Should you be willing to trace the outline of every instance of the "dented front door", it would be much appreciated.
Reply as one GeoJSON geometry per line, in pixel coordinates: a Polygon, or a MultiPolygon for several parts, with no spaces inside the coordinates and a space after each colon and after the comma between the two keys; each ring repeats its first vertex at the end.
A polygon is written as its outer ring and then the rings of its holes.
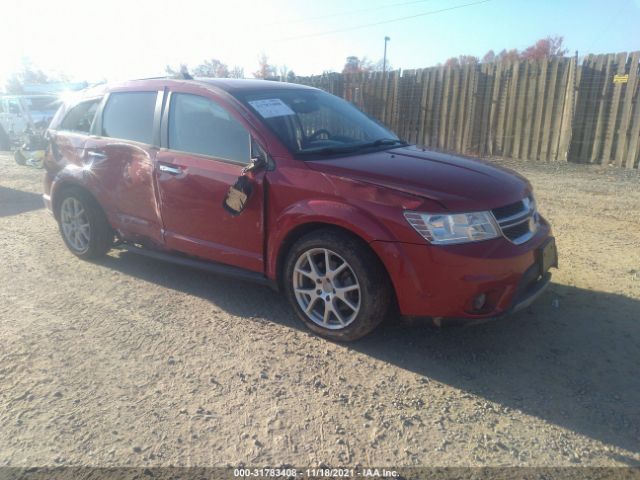
{"type": "Polygon", "coordinates": [[[250,161],[250,131],[235,113],[210,96],[194,94],[192,89],[183,91],[177,89],[171,92],[163,128],[166,128],[166,144],[156,156],[156,180],[159,194],[166,246],[192,255],[258,272],[264,272],[263,255],[264,223],[263,212],[265,170],[243,173],[250,161]],[[251,194],[240,213],[231,213],[224,205],[229,190],[243,176],[251,183],[251,194]]]}

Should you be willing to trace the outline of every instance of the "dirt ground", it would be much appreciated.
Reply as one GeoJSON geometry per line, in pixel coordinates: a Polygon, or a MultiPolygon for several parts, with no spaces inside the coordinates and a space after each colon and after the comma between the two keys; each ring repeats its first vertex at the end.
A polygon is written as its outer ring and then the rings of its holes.
{"type": "Polygon", "coordinates": [[[576,465],[640,465],[640,172],[569,165],[501,162],[524,173],[534,184],[540,209],[554,225],[561,261],[550,289],[527,311],[489,324],[438,329],[421,323],[409,325],[391,317],[369,337],[350,345],[332,343],[307,333],[296,321],[283,296],[261,287],[114,251],[104,260],[92,264],[78,260],[66,250],[51,216],[43,209],[40,196],[42,171],[16,165],[8,155],[0,155],[0,466],[84,465],[101,466],[349,465],[428,466],[509,465],[549,466],[576,465]]]}

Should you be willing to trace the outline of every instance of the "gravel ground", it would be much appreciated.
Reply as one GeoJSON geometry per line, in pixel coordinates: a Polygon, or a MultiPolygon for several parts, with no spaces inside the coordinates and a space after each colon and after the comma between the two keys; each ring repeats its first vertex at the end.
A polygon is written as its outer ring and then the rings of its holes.
{"type": "Polygon", "coordinates": [[[311,335],[299,326],[283,297],[265,288],[114,251],[98,263],[81,262],[65,249],[53,219],[43,210],[40,197],[42,171],[15,165],[9,155],[0,155],[0,413],[0,466],[85,465],[101,466],[310,465],[468,466],[472,465],[591,466],[640,465],[640,175],[636,172],[572,165],[499,162],[523,172],[534,184],[540,208],[554,226],[562,262],[550,289],[527,311],[491,323],[441,328],[391,318],[370,336],[352,345],[335,344],[311,335]]]}

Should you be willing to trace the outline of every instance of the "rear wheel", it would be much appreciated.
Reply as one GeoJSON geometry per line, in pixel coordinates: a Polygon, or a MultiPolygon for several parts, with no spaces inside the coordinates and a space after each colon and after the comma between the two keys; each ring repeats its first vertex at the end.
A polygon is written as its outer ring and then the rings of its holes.
{"type": "Polygon", "coordinates": [[[26,163],[26,158],[24,154],[19,150],[14,151],[14,159],[17,164],[20,165],[24,166],[26,163]]]}
{"type": "Polygon", "coordinates": [[[344,232],[328,229],[309,234],[297,241],[291,249],[287,258],[284,271],[284,282],[287,296],[298,316],[309,329],[327,338],[344,341],[356,340],[373,330],[387,315],[391,294],[391,289],[385,270],[378,259],[362,241],[344,232]]]}
{"type": "Polygon", "coordinates": [[[60,232],[67,247],[77,256],[84,259],[98,258],[106,254],[113,244],[114,235],[104,213],[98,203],[86,192],[77,188],[69,188],[61,193],[58,215],[60,232]]]}

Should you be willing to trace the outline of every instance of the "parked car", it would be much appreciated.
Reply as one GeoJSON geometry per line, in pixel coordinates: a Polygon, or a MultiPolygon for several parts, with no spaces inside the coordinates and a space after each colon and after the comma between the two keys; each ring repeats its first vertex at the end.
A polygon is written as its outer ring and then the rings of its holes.
{"type": "Polygon", "coordinates": [[[61,104],[61,100],[57,95],[49,94],[32,94],[30,95],[23,95],[22,98],[26,104],[30,114],[32,122],[36,128],[43,127],[47,127],[61,104]]]}
{"type": "Polygon", "coordinates": [[[33,127],[33,122],[31,118],[27,104],[20,95],[7,95],[5,96],[0,96],[0,150],[8,150],[15,144],[20,143],[22,138],[26,135],[29,129],[33,127]]]}
{"type": "Polygon", "coordinates": [[[334,340],[355,340],[378,326],[393,305],[406,316],[488,318],[523,309],[538,297],[551,280],[549,270],[558,263],[550,226],[538,212],[530,183],[518,174],[475,159],[444,154],[410,145],[342,99],[308,86],[258,80],[203,79],[134,81],[87,91],[77,103],[60,108],[49,129],[50,146],[45,157],[44,201],[57,220],[66,246],[77,256],[86,260],[106,254],[117,243],[123,248],[152,257],[252,280],[283,290],[300,320],[313,331],[334,340]]]}
{"type": "MultiPolygon", "coordinates": [[[[13,146],[21,145],[25,142],[29,143],[34,138],[42,135],[61,104],[61,100],[55,95],[48,95],[8,95],[0,96],[0,150],[8,150],[13,146]]],[[[41,142],[37,139],[36,144],[30,147],[35,150],[41,142]]]]}

